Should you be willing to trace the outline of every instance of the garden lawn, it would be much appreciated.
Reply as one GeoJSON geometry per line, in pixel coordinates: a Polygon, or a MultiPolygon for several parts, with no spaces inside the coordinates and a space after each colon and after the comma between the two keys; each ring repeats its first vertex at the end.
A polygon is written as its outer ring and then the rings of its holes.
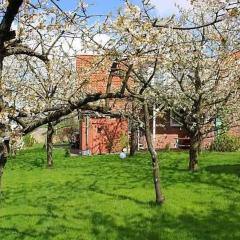
{"type": "Polygon", "coordinates": [[[166,201],[162,207],[155,206],[150,157],[145,153],[139,153],[135,157],[121,160],[115,155],[88,157],[64,157],[64,150],[55,150],[55,164],[53,169],[47,169],[44,163],[45,153],[41,148],[25,150],[19,153],[16,159],[9,159],[3,178],[3,193],[0,200],[0,240],[7,240],[93,240],[97,239],[122,240],[131,239],[148,240],[191,240],[236,240],[240,238],[240,153],[203,153],[200,158],[201,171],[194,174],[187,172],[187,152],[160,152],[162,186],[166,201]]]}

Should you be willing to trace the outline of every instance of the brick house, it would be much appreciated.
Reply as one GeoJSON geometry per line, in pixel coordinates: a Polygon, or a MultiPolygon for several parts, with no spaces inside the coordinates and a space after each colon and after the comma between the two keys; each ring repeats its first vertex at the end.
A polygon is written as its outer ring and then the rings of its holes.
{"type": "MultiPolygon", "coordinates": [[[[113,118],[109,116],[99,114],[95,114],[87,112],[82,112],[80,121],[79,142],[80,140],[79,149],[80,153],[84,155],[97,154],[101,154],[115,152],[120,152],[127,145],[128,131],[128,120],[123,118],[113,118]]],[[[85,84],[85,91],[88,93],[102,93],[106,92],[107,82],[108,76],[109,74],[105,67],[105,66],[110,64],[106,62],[103,62],[95,56],[89,55],[81,55],[77,57],[77,63],[78,74],[80,75],[80,79],[86,78],[87,84],[85,84]],[[97,60],[99,63],[98,68],[94,70],[94,66],[97,60]],[[87,77],[83,75],[87,74],[85,73],[89,74],[87,77]]],[[[113,109],[117,110],[121,110],[128,107],[129,103],[123,100],[116,99],[109,101],[109,106],[113,109]]],[[[113,91],[120,88],[121,84],[121,79],[117,76],[113,76],[111,88],[113,91]]],[[[104,106],[105,100],[99,102],[96,104],[104,106]]]]}
{"type": "MultiPolygon", "coordinates": [[[[129,120],[122,118],[115,118],[105,115],[88,113],[88,112],[81,113],[79,136],[79,152],[84,155],[109,153],[114,152],[120,152],[124,146],[126,147],[129,136],[129,120]]],[[[171,149],[182,148],[188,148],[189,143],[189,139],[186,133],[179,123],[178,123],[171,118],[170,114],[167,114],[163,117],[153,117],[151,125],[154,144],[156,149],[162,149],[167,148],[171,149]]],[[[88,81],[85,87],[86,92],[90,93],[94,93],[98,92],[102,93],[106,92],[107,82],[109,74],[105,66],[109,66],[109,63],[103,62],[99,59],[97,60],[102,63],[94,70],[94,66],[96,63],[96,56],[90,55],[81,55],[77,57],[77,68],[79,72],[80,79],[84,79],[85,73],[92,69],[92,73],[88,73],[87,80],[88,81]]],[[[110,107],[115,110],[123,110],[131,107],[131,102],[127,102],[124,100],[110,100],[110,107]]],[[[138,134],[138,149],[146,149],[147,147],[146,141],[143,132],[139,131],[138,134]]],[[[112,90],[119,89],[122,81],[119,77],[115,75],[112,80],[112,90]]],[[[208,147],[214,139],[216,133],[212,132],[203,142],[203,146],[208,147]]],[[[234,135],[240,135],[240,127],[231,129],[230,133],[234,135]]],[[[105,100],[96,104],[105,105],[105,100]]]]}

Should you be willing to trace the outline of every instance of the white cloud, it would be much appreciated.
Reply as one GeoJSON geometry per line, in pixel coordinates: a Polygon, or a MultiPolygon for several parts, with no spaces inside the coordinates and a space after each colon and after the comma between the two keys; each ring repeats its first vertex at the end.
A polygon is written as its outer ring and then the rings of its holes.
{"type": "Polygon", "coordinates": [[[78,37],[73,38],[69,37],[64,37],[66,38],[62,38],[59,42],[59,44],[60,44],[62,48],[65,53],[68,53],[69,56],[73,56],[73,57],[78,54],[78,53],[82,51],[82,43],[80,38],[78,37]]]}
{"type": "Polygon", "coordinates": [[[96,42],[102,45],[105,45],[110,39],[110,37],[108,35],[104,34],[99,34],[95,36],[94,39],[96,42]]]}
{"type": "MultiPolygon", "coordinates": [[[[68,53],[68,55],[73,57],[80,54],[93,54],[93,51],[84,47],[82,43],[81,38],[73,38],[65,37],[64,39],[63,37],[59,43],[62,47],[64,52],[67,53],[68,53]]],[[[104,34],[97,34],[96,36],[95,34],[94,41],[103,46],[110,40],[110,37],[108,35],[104,34]]]]}
{"type": "Polygon", "coordinates": [[[176,4],[180,6],[180,7],[185,9],[190,8],[191,5],[189,0],[151,0],[154,5],[155,5],[159,15],[162,16],[166,16],[179,13],[178,12],[178,7],[177,9],[176,4]]]}

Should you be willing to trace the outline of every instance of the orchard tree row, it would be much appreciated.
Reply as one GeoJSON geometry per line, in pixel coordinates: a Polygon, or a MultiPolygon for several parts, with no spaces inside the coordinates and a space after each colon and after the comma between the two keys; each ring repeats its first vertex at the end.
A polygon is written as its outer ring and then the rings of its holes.
{"type": "Polygon", "coordinates": [[[156,11],[150,0],[142,0],[141,5],[135,5],[126,0],[116,16],[99,14],[89,15],[87,2],[80,1],[74,10],[61,9],[61,1],[47,0],[42,1],[20,0],[2,0],[0,4],[0,130],[5,140],[1,145],[0,179],[7,161],[8,143],[6,136],[22,136],[43,125],[48,124],[48,165],[52,167],[52,137],[55,125],[65,117],[77,111],[90,111],[128,117],[131,122],[131,154],[135,153],[137,129],[142,128],[145,134],[149,151],[152,159],[153,179],[157,204],[163,203],[164,199],[161,189],[158,157],[154,147],[150,126],[151,119],[155,114],[164,114],[169,111],[183,127],[190,137],[189,170],[194,171],[198,169],[198,151],[204,138],[213,131],[213,125],[217,118],[221,118],[222,127],[236,125],[239,119],[239,46],[240,4],[239,0],[231,0],[191,1],[191,6],[189,10],[180,9],[180,15],[166,18],[157,15],[156,11]],[[104,67],[108,73],[106,92],[92,92],[87,87],[93,73],[104,67]],[[94,66],[89,69],[81,69],[81,75],[76,66],[76,56],[83,53],[95,55],[94,66]],[[131,103],[131,108],[117,112],[109,106],[109,99],[125,99],[131,103]],[[121,86],[117,90],[112,88],[112,79],[116,74],[121,80],[121,86]],[[99,37],[105,40],[99,41],[99,37]],[[104,100],[106,104],[100,104],[104,100]]]}

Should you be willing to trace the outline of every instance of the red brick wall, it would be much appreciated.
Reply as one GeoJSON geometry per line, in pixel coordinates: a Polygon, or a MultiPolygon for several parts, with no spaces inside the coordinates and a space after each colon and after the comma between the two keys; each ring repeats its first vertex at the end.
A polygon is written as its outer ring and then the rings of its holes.
{"type": "MultiPolygon", "coordinates": [[[[156,122],[157,128],[156,126],[156,131],[155,148],[158,149],[163,149],[167,147],[169,147],[172,149],[176,148],[176,139],[179,138],[187,138],[187,134],[186,133],[182,128],[178,127],[174,127],[170,125],[170,121],[169,120],[170,118],[168,114],[164,117],[157,117],[156,122]]],[[[143,137],[143,144],[146,149],[147,147],[146,140],[143,137]]],[[[152,130],[152,121],[151,123],[151,132],[152,130]]]]}
{"type": "Polygon", "coordinates": [[[234,127],[229,130],[229,134],[233,136],[237,136],[240,137],[240,126],[235,126],[237,127],[234,127]]]}
{"type": "MultiPolygon", "coordinates": [[[[87,55],[79,55],[76,62],[80,81],[85,78],[89,81],[85,85],[85,89],[90,93],[100,92],[102,93],[106,92],[107,81],[111,66],[111,63],[105,60],[101,63],[101,57],[99,56],[87,55]]],[[[121,79],[118,77],[114,77],[112,81],[112,89],[115,90],[121,86],[121,79]]]]}
{"type": "Polygon", "coordinates": [[[86,139],[86,131],[87,133],[86,124],[87,119],[88,118],[84,117],[80,127],[80,151],[89,150],[91,151],[91,154],[103,154],[113,152],[120,152],[124,146],[123,145],[124,141],[123,140],[127,138],[128,130],[128,121],[124,119],[108,118],[109,117],[99,118],[89,118],[88,131],[88,145],[86,139]]]}
{"type": "MultiPolygon", "coordinates": [[[[80,130],[81,141],[80,145],[81,150],[91,149],[92,154],[108,153],[109,149],[109,136],[112,136],[113,142],[114,142],[112,151],[120,151],[119,140],[121,134],[128,134],[128,124],[127,120],[123,120],[106,118],[90,118],[89,123],[89,142],[87,147],[86,142],[86,125],[84,121],[80,130]],[[102,128],[103,130],[99,132],[97,128],[102,128]]],[[[105,61],[100,64],[98,68],[95,68],[96,64],[101,58],[101,56],[85,55],[77,56],[77,63],[76,61],[80,81],[85,78],[89,79],[85,85],[86,92],[91,93],[99,92],[104,93],[106,92],[107,81],[109,74],[111,65],[110,61],[105,61]],[[88,70],[93,70],[94,69],[90,75],[88,70]]],[[[157,123],[155,147],[158,149],[162,149],[167,147],[174,148],[176,147],[176,138],[186,138],[188,137],[186,133],[182,128],[170,126],[169,115],[164,118],[157,117],[157,123]],[[165,123],[164,127],[159,125],[165,123]]],[[[131,103],[129,103],[123,100],[110,100],[110,106],[114,111],[130,108],[131,103]]],[[[111,92],[116,91],[120,89],[122,81],[122,79],[117,76],[113,77],[111,92]]],[[[204,148],[208,148],[214,139],[214,134],[212,133],[204,140],[202,145],[204,148]]],[[[230,134],[240,136],[240,127],[230,129],[230,134]]],[[[146,149],[146,142],[144,137],[142,137],[141,142],[146,149]]],[[[104,104],[106,102],[102,100],[100,104],[104,104]]]]}
{"type": "MultiPolygon", "coordinates": [[[[88,81],[84,84],[84,88],[87,93],[105,93],[106,91],[107,84],[108,78],[111,68],[111,62],[106,60],[102,60],[101,56],[87,55],[81,55],[77,57],[76,64],[78,71],[79,81],[82,81],[84,79],[88,81]]],[[[129,103],[127,101],[119,99],[113,99],[115,100],[110,100],[110,108],[114,109],[115,111],[120,110],[122,110],[129,107],[129,103]]],[[[115,92],[120,90],[122,84],[122,80],[119,76],[114,76],[112,80],[111,91],[111,92],[115,92]]],[[[105,101],[103,100],[100,104],[104,105],[105,101]]]]}

